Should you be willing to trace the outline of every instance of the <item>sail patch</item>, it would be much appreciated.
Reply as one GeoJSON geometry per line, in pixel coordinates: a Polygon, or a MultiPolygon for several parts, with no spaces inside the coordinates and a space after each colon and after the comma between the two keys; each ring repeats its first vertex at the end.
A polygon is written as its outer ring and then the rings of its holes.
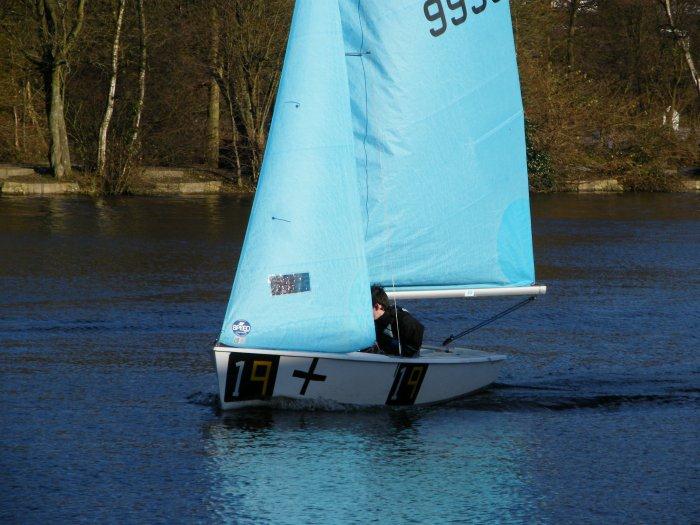
{"type": "Polygon", "coordinates": [[[309,273],[299,273],[295,274],[275,275],[268,276],[272,296],[306,292],[310,291],[310,280],[309,273]]]}

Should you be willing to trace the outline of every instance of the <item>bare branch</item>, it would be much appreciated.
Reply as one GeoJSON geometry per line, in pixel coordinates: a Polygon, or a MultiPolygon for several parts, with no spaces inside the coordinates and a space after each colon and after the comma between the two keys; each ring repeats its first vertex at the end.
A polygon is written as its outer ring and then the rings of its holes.
{"type": "Polygon", "coordinates": [[[76,17],[74,21],[73,26],[67,39],[66,44],[66,52],[75,45],[78,36],[82,28],[83,23],[85,14],[85,6],[86,0],[79,0],[77,10],[76,17]]]}

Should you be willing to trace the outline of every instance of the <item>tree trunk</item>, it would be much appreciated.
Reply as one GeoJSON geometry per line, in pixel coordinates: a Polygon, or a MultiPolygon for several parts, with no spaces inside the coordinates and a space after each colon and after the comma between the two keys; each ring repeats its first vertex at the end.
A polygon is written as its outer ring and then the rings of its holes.
{"type": "Polygon", "coordinates": [[[566,53],[566,61],[568,69],[572,69],[574,65],[574,40],[576,19],[579,7],[580,0],[570,0],[568,10],[568,23],[567,30],[566,53]]]}
{"type": "Polygon", "coordinates": [[[64,112],[63,89],[63,65],[56,65],[45,72],[44,77],[46,89],[46,102],[49,132],[49,160],[54,176],[58,179],[63,179],[71,175],[71,166],[64,112]]]}
{"type": "Polygon", "coordinates": [[[210,23],[211,37],[210,42],[209,65],[210,70],[208,92],[207,144],[206,147],[206,163],[208,167],[217,168],[219,163],[220,133],[220,88],[217,81],[216,72],[219,68],[219,19],[217,7],[212,6],[210,12],[210,23]]]}
{"type": "Polygon", "coordinates": [[[115,32],[112,50],[112,63],[107,103],[99,132],[97,163],[97,172],[100,179],[105,181],[107,175],[106,171],[107,141],[108,131],[111,120],[113,114],[118,72],[120,40],[122,25],[126,2],[126,0],[120,0],[117,14],[115,22],[115,32]]]}
{"type": "Polygon", "coordinates": [[[224,91],[230,116],[232,131],[232,147],[234,155],[234,160],[236,169],[237,183],[239,189],[243,187],[242,169],[238,147],[238,135],[237,124],[235,116],[234,107],[231,94],[226,88],[224,91]]]}
{"type": "Polygon", "coordinates": [[[27,132],[26,127],[27,121],[26,117],[28,117],[30,121],[42,147],[47,147],[46,138],[43,128],[39,121],[39,116],[34,106],[34,99],[30,82],[26,79],[23,91],[23,106],[25,113],[23,116],[22,125],[22,135],[23,150],[26,151],[27,147],[27,132]]]}
{"type": "Polygon", "coordinates": [[[75,45],[84,20],[86,0],[78,0],[73,24],[68,24],[68,4],[54,0],[36,0],[34,3],[35,17],[39,25],[39,35],[43,51],[42,58],[38,63],[41,68],[45,86],[46,108],[49,131],[49,160],[54,176],[59,179],[65,178],[71,174],[71,167],[68,137],[65,120],[64,106],[66,69],[70,52],[75,45]]]}
{"type": "Polygon", "coordinates": [[[147,54],[146,31],[146,18],[143,4],[143,0],[137,0],[137,9],[139,18],[140,34],[140,48],[141,54],[139,70],[139,97],[134,118],[132,134],[127,150],[127,154],[122,169],[122,181],[126,178],[138,149],[138,141],[141,119],[145,101],[146,76],[147,54]]]}
{"type": "Polygon", "coordinates": [[[21,104],[21,91],[19,88],[15,73],[15,56],[12,48],[10,51],[10,86],[12,86],[13,93],[12,100],[12,108],[14,128],[14,139],[15,157],[19,158],[21,148],[20,141],[20,114],[18,104],[21,104]]]}
{"type": "Polygon", "coordinates": [[[18,108],[16,104],[13,104],[12,108],[13,112],[14,122],[14,141],[15,153],[18,158],[20,154],[20,121],[18,108]]]}

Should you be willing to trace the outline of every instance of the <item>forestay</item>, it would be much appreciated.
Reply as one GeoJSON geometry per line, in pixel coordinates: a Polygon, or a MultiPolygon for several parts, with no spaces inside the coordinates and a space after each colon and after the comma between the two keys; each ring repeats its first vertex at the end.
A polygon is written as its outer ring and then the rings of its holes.
{"type": "Polygon", "coordinates": [[[508,0],[340,0],[347,56],[354,129],[356,162],[370,279],[398,290],[510,287],[528,286],[535,282],[528,195],[523,114],[508,0]]]}
{"type": "Polygon", "coordinates": [[[339,8],[336,1],[298,0],[295,7],[275,108],[257,191],[220,339],[226,345],[276,349],[339,352],[370,346],[375,338],[356,178],[350,104],[339,8]]]}

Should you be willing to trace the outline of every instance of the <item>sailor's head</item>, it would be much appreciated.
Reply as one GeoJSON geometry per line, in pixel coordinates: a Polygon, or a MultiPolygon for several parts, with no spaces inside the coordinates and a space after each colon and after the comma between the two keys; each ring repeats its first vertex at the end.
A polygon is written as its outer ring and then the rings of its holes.
{"type": "Polygon", "coordinates": [[[371,290],[372,299],[373,307],[373,315],[375,320],[382,316],[389,307],[389,300],[387,295],[383,288],[379,285],[372,285],[371,290]]]}

